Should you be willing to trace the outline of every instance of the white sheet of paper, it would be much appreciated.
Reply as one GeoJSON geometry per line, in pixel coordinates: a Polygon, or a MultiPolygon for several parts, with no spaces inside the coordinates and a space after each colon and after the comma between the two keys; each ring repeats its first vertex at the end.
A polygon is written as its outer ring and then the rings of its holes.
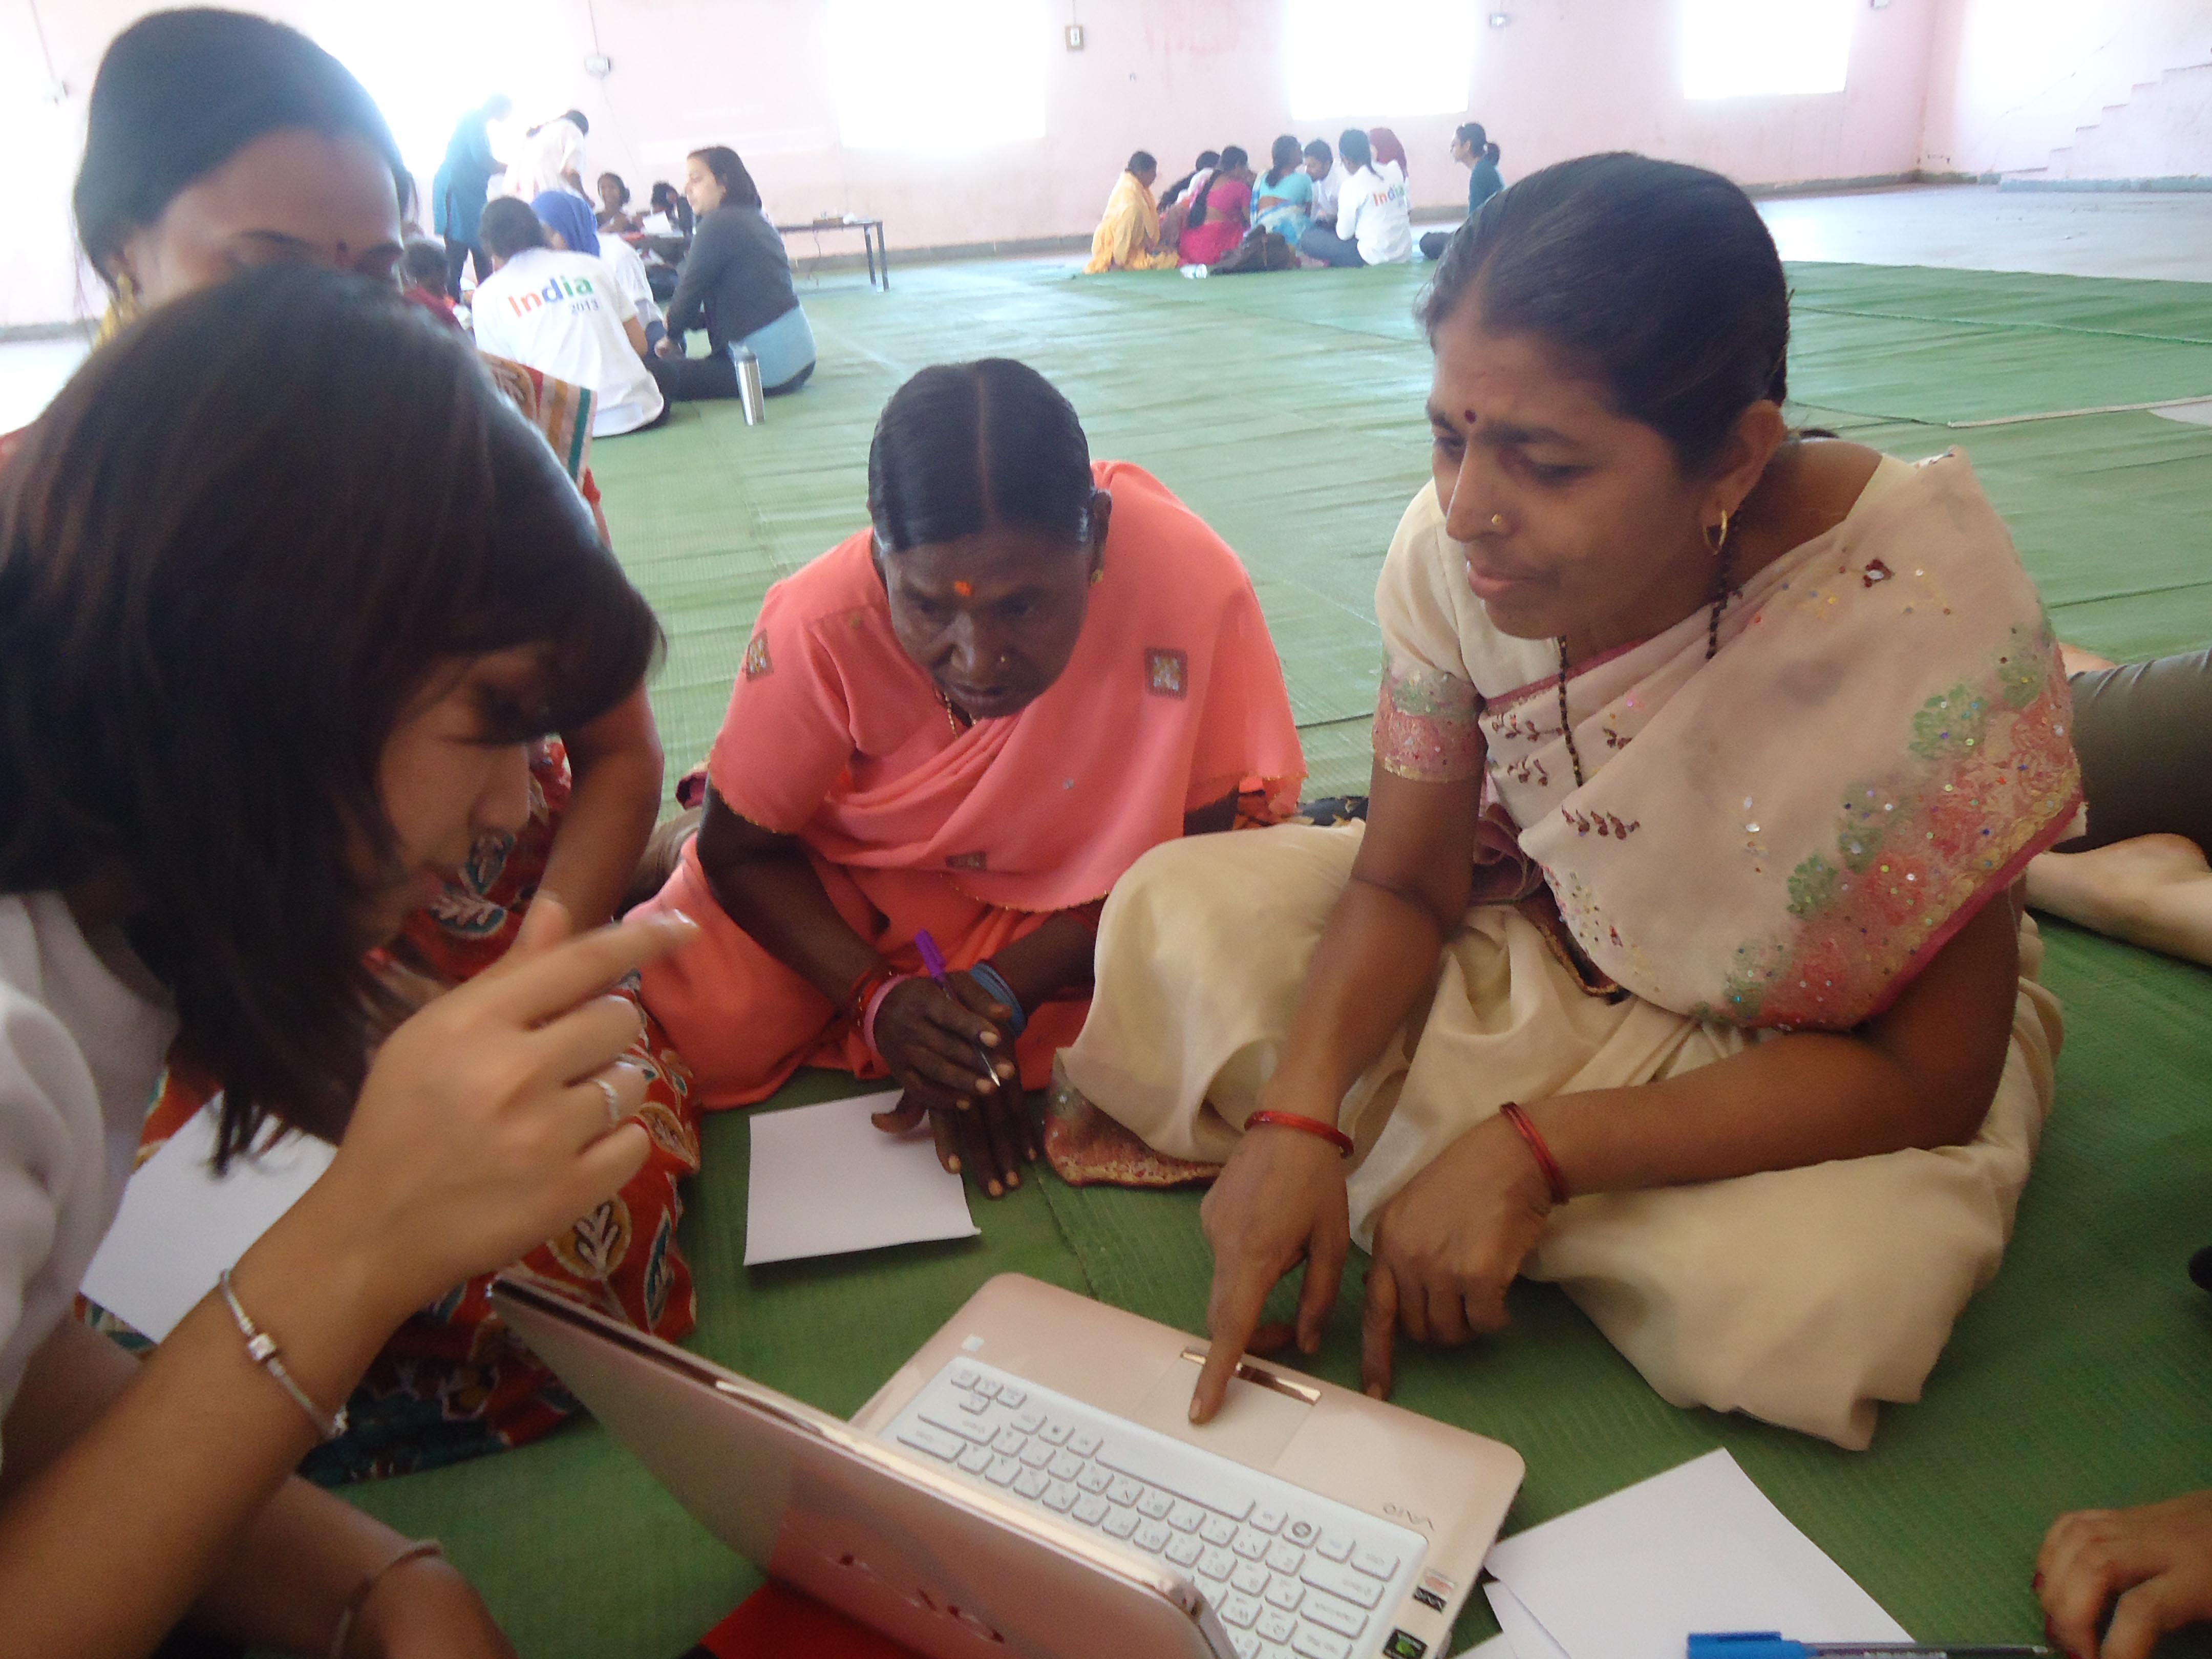
{"type": "Polygon", "coordinates": [[[327,1170],[336,1151],[326,1143],[298,1134],[286,1138],[258,1159],[234,1158],[226,1176],[218,1182],[210,1166],[217,1128],[214,1103],[193,1117],[131,1176],[116,1219],[83,1277],[82,1292],[153,1340],[160,1341],[216,1285],[221,1271],[232,1266],[327,1170]]]}
{"type": "Polygon", "coordinates": [[[1504,1633],[1498,1640],[1508,1644],[1507,1659],[1571,1659],[1505,1584],[1492,1579],[1482,1586],[1504,1633]]]}
{"type": "Polygon", "coordinates": [[[1517,1659],[1515,1651],[1505,1635],[1499,1635],[1465,1650],[1455,1659],[1517,1659]]]}
{"type": "Polygon", "coordinates": [[[1484,1564],[1571,1659],[1680,1659],[1687,1634],[1700,1632],[1778,1630],[1786,1637],[1808,1642],[1910,1642],[1909,1634],[1776,1508],[1723,1449],[1498,1543],[1484,1564]]]}
{"type": "Polygon", "coordinates": [[[962,1176],[945,1171],[937,1159],[932,1132],[927,1123],[903,1135],[889,1135],[872,1127],[869,1115],[896,1105],[897,1091],[756,1115],[752,1118],[745,1266],[975,1236],[962,1176]]]}

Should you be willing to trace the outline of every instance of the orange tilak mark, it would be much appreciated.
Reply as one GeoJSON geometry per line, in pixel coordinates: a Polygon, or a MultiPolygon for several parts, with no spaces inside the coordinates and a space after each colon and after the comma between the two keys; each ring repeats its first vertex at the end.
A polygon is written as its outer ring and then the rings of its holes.
{"type": "Polygon", "coordinates": [[[972,598],[974,591],[972,585],[966,580],[956,580],[952,585],[953,591],[957,597],[963,599],[972,598]]]}

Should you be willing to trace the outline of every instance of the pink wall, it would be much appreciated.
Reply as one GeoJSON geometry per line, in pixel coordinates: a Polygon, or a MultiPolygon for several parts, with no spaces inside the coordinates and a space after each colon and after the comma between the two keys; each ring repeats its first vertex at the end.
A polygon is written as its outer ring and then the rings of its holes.
{"type": "Polygon", "coordinates": [[[1923,165],[1930,170],[1973,173],[2050,173],[2076,178],[2203,175],[2212,170],[2205,135],[2212,105],[2212,78],[2191,76],[2161,86],[2169,72],[2212,64],[2212,9],[2201,0],[1939,0],[1932,33],[1923,165]],[[2077,129],[2100,128],[2077,144],[2077,129]]]}
{"type": "MultiPolygon", "coordinates": [[[[1279,131],[1334,134],[1345,125],[1390,124],[1408,147],[1416,206],[1447,210],[1464,200],[1465,174],[1446,155],[1455,115],[1410,118],[1376,109],[1294,124],[1284,92],[1282,0],[1079,0],[1087,49],[1051,51],[1045,138],[956,158],[841,148],[826,76],[827,0],[596,0],[597,45],[615,64],[604,82],[581,71],[593,38],[583,0],[535,0],[528,47],[547,70],[536,85],[540,116],[572,101],[592,118],[591,161],[639,182],[679,175],[684,149],[714,141],[740,149],[778,217],[846,210],[883,216],[893,246],[911,248],[1085,234],[1128,151],[1152,149],[1174,177],[1200,149],[1240,142],[1259,156],[1279,131]]],[[[1898,175],[1918,164],[1931,31],[1945,0],[1904,0],[1859,11],[1848,90],[1834,96],[1687,102],[1679,94],[1678,7],[1658,0],[1493,0],[1512,21],[1481,33],[1466,101],[1504,149],[1508,178],[1576,153],[1624,147],[1703,163],[1754,185],[1898,175]]],[[[68,242],[67,186],[82,134],[83,96],[106,40],[147,6],[124,0],[43,0],[48,40],[71,96],[57,106],[35,95],[45,78],[25,7],[0,11],[0,152],[32,161],[0,264],[0,326],[82,315],[68,242]]],[[[385,33],[434,52],[471,9],[412,0],[264,0],[264,9],[307,27],[344,52],[338,33],[373,10],[385,33]]],[[[460,67],[488,92],[503,73],[498,52],[460,67]]],[[[1040,21],[1056,35],[1066,14],[1041,3],[1040,21]]]]}

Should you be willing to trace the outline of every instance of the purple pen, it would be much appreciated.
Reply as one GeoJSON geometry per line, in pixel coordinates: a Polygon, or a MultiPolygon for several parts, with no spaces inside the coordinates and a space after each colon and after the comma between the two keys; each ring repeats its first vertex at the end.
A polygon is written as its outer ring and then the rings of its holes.
{"type": "MultiPolygon", "coordinates": [[[[925,972],[958,1004],[959,1000],[951,983],[945,957],[927,928],[917,930],[915,943],[925,972]]],[[[985,1074],[996,1088],[998,1080],[997,1067],[990,1051],[979,1042],[976,1052],[982,1062],[985,1074]]]]}

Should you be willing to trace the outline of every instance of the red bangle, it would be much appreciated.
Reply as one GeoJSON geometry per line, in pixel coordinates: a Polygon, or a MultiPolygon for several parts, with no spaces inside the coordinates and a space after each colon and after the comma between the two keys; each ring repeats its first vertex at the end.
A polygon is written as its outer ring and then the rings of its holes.
{"type": "Polygon", "coordinates": [[[1341,1157],[1351,1158],[1356,1150],[1352,1139],[1339,1128],[1316,1119],[1291,1113],[1262,1110],[1252,1114],[1246,1121],[1247,1130],[1258,1126],[1274,1126],[1294,1129],[1328,1141],[1338,1150],[1341,1157]]]}
{"type": "Polygon", "coordinates": [[[881,960],[859,976],[846,994],[843,1011],[853,1029],[858,1032],[864,1029],[871,1000],[878,991],[890,981],[901,976],[897,969],[881,960]]]}
{"type": "Polygon", "coordinates": [[[1564,1205],[1572,1196],[1560,1167],[1540,1133],[1518,1103],[1508,1101],[1499,1108],[1499,1115],[1504,1118],[1523,1140],[1538,1166],[1555,1205],[1564,1205]]]}

